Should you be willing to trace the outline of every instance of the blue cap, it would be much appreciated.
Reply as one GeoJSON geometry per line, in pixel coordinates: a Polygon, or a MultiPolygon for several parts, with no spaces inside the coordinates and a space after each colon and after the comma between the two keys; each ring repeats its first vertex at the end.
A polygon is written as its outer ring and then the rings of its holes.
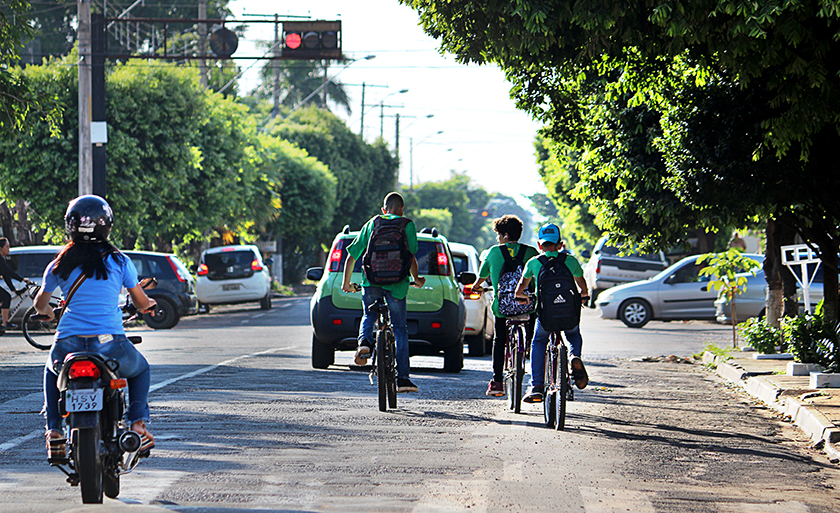
{"type": "Polygon", "coordinates": [[[560,232],[559,227],[555,224],[551,223],[547,223],[540,228],[538,234],[539,243],[548,242],[556,244],[560,241],[560,232]]]}

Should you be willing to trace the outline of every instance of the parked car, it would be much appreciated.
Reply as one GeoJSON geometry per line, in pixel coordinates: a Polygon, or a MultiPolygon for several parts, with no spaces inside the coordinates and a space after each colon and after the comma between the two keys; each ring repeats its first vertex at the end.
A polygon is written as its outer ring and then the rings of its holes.
{"type": "MultiPolygon", "coordinates": [[[[736,297],[735,306],[736,322],[739,323],[753,317],[764,317],[767,292],[766,276],[763,269],[759,269],[755,276],[747,276],[747,286],[745,291],[736,297]]],[[[813,312],[816,306],[823,298],[823,280],[822,265],[817,270],[809,289],[809,299],[811,307],[809,311],[813,312]]],[[[719,298],[715,303],[717,321],[724,324],[731,324],[731,309],[728,301],[719,298]]],[[[797,294],[800,314],[805,312],[804,294],[802,288],[797,284],[797,294]]],[[[811,276],[814,272],[813,264],[809,264],[811,276]]],[[[784,269],[783,272],[790,272],[784,269]]]]}
{"type": "MultiPolygon", "coordinates": [[[[10,267],[23,277],[28,278],[40,285],[47,266],[56,256],[63,246],[38,245],[40,246],[20,246],[11,248],[8,262],[10,267]]],[[[11,321],[19,325],[25,313],[32,304],[32,300],[24,294],[23,304],[11,321]]],[[[6,285],[5,280],[0,280],[0,286],[11,293],[6,285]]],[[[61,289],[57,288],[54,294],[61,294],[61,289]]],[[[15,283],[18,288],[24,287],[22,283],[15,283]]]]}
{"type": "MultiPolygon", "coordinates": [[[[693,255],[680,260],[672,266],[649,279],[617,286],[602,292],[596,302],[603,318],[622,320],[628,327],[641,328],[653,319],[661,320],[715,319],[715,301],[719,294],[708,286],[711,277],[698,274],[700,270],[707,265],[706,262],[698,265],[696,261],[700,255],[693,255]]],[[[759,263],[763,262],[764,256],[759,254],[744,254],[759,263]]],[[[743,276],[751,276],[750,272],[745,272],[743,276]]]]}
{"type": "MultiPolygon", "coordinates": [[[[407,321],[410,355],[443,355],[445,372],[459,372],[463,366],[463,340],[467,309],[458,283],[473,283],[477,275],[466,272],[457,277],[446,238],[435,229],[425,230],[417,234],[418,248],[416,255],[420,275],[427,279],[423,289],[410,287],[407,296],[407,321]]],[[[355,350],[363,311],[361,293],[347,294],[341,290],[347,248],[358,234],[346,228],[334,238],[325,267],[308,268],[307,278],[319,282],[310,304],[310,318],[313,329],[312,348],[312,366],[322,370],[333,364],[336,350],[355,350]]],[[[354,267],[352,278],[354,283],[362,283],[361,258],[354,267]]]]}
{"type": "Polygon", "coordinates": [[[615,286],[645,279],[656,275],[668,267],[669,263],[663,252],[648,254],[634,253],[620,256],[618,248],[611,246],[608,242],[608,237],[604,236],[596,243],[589,261],[584,267],[584,275],[591,297],[590,306],[594,308],[598,297],[601,292],[615,286]]]}
{"type": "Polygon", "coordinates": [[[198,302],[195,293],[195,280],[184,263],[174,254],[130,250],[122,252],[131,259],[137,270],[139,280],[150,276],[157,279],[157,287],[146,291],[148,296],[155,299],[158,305],[158,310],[153,317],[147,313],[143,317],[148,326],[154,329],[168,329],[174,327],[182,316],[197,314],[198,302]]]}
{"type": "MultiPolygon", "coordinates": [[[[460,284],[466,308],[465,340],[470,356],[484,356],[492,346],[492,341],[494,334],[495,319],[492,310],[492,304],[493,296],[492,291],[481,293],[473,292],[470,284],[460,284]]],[[[449,242],[449,246],[457,278],[466,272],[478,275],[479,265],[478,252],[474,246],[466,244],[449,242]]]]}
{"type": "Polygon", "coordinates": [[[259,302],[261,309],[266,310],[271,309],[271,280],[268,267],[271,263],[270,259],[264,263],[258,247],[251,245],[231,245],[208,249],[203,252],[198,265],[195,292],[199,302],[206,306],[222,304],[235,304],[251,302],[259,302]]]}

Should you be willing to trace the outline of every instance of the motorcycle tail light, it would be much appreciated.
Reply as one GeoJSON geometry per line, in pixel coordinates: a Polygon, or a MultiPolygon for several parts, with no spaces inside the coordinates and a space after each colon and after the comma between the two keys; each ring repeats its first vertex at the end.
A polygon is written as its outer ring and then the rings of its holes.
{"type": "Polygon", "coordinates": [[[256,259],[254,259],[251,264],[251,267],[252,271],[258,272],[263,270],[263,268],[259,261],[256,259]]]}
{"type": "Polygon", "coordinates": [[[113,389],[119,389],[126,388],[127,386],[127,380],[125,379],[113,379],[111,380],[110,381],[110,388],[113,389]]]}
{"type": "Polygon", "coordinates": [[[95,379],[100,377],[100,370],[93,361],[77,361],[72,364],[68,372],[68,377],[72,380],[80,378],[93,378],[95,379]]]}
{"type": "Polygon", "coordinates": [[[207,265],[203,263],[199,265],[197,272],[198,276],[205,276],[205,275],[209,274],[209,269],[207,265]]]}

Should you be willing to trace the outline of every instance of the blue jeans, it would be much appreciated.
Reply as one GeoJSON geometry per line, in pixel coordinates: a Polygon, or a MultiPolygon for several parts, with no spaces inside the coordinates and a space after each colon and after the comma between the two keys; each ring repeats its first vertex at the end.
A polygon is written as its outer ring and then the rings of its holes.
{"type": "Polygon", "coordinates": [[[45,410],[48,430],[62,431],[62,421],[58,406],[60,395],[57,385],[57,375],[53,369],[53,361],[63,362],[67,354],[79,352],[95,352],[107,359],[114,359],[120,364],[116,374],[128,381],[129,396],[128,400],[129,404],[126,415],[129,425],[140,420],[149,421],[148,397],[150,384],[150,367],[145,358],[124,335],[113,335],[113,340],[101,345],[97,337],[87,337],[71,336],[57,340],[51,349],[50,356],[45,366],[44,379],[45,410]]]}
{"type": "MultiPolygon", "coordinates": [[[[549,332],[543,329],[538,318],[535,327],[531,353],[531,387],[540,387],[544,386],[545,351],[549,338],[549,332]]],[[[581,357],[582,347],[582,337],[580,331],[580,327],[578,324],[574,329],[563,332],[569,347],[570,357],[581,357]]]]}
{"type": "Polygon", "coordinates": [[[390,318],[394,333],[397,373],[398,379],[408,379],[410,372],[408,337],[406,320],[407,316],[407,308],[406,299],[394,299],[390,291],[380,287],[371,286],[363,288],[362,295],[364,311],[360,327],[359,340],[367,340],[374,343],[373,330],[378,315],[370,313],[370,308],[377,299],[384,297],[390,314],[390,318]]]}

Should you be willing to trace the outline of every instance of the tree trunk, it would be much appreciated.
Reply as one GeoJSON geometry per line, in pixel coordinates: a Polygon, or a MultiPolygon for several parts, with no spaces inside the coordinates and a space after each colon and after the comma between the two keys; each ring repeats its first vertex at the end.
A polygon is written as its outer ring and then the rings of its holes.
{"type": "MultiPolygon", "coordinates": [[[[796,317],[799,313],[797,294],[797,284],[796,279],[790,270],[782,266],[781,277],[783,285],[782,292],[783,309],[782,316],[787,317],[796,317]]],[[[796,243],[796,237],[797,231],[786,214],[783,214],[780,218],[780,246],[791,245],[796,243]]]]}
{"type": "Polygon", "coordinates": [[[826,239],[824,244],[820,245],[823,269],[824,289],[824,320],[831,322],[836,322],[840,317],[838,314],[840,299],[840,295],[838,289],[838,247],[836,241],[832,239],[826,239]]]}
{"type": "Polygon", "coordinates": [[[780,324],[779,318],[782,310],[782,302],[783,284],[782,275],[785,271],[782,264],[780,247],[781,243],[781,224],[778,220],[770,218],[767,222],[765,230],[766,237],[765,258],[763,265],[767,287],[767,292],[765,304],[765,315],[767,324],[774,327],[779,328],[780,324]]]}

